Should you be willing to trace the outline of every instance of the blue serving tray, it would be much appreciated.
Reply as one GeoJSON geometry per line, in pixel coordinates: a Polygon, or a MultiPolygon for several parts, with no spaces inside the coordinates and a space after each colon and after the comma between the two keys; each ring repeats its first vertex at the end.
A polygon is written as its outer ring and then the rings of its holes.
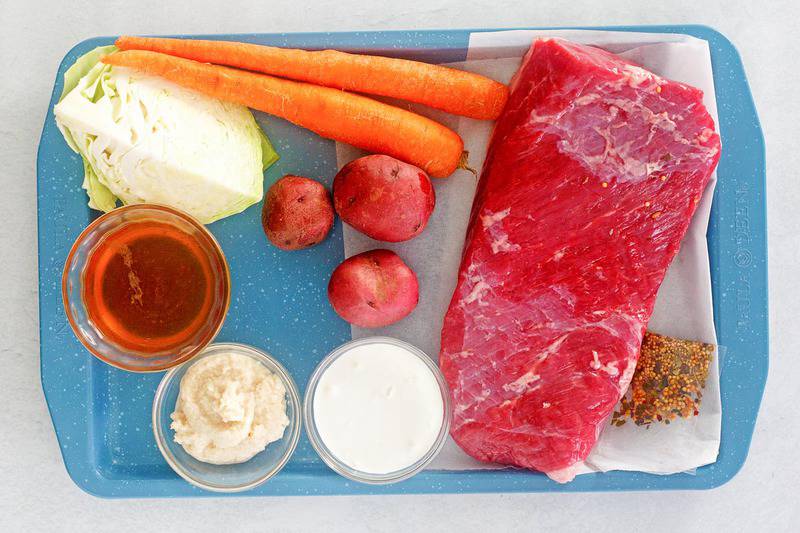
{"type": "MultiPolygon", "coordinates": [[[[459,471],[425,471],[409,480],[390,486],[359,485],[337,475],[323,464],[304,437],[291,461],[276,477],[246,495],[350,494],[649,490],[713,488],[731,479],[745,462],[768,370],[767,274],[764,140],[740,58],[730,41],[711,28],[700,26],[628,26],[590,29],[688,34],[710,42],[723,149],[708,235],[717,337],[727,349],[720,368],[723,409],[722,440],[718,461],[691,474],[661,476],[629,472],[584,475],[562,486],[535,472],[515,470],[459,471]]],[[[114,369],[92,357],[75,338],[65,318],[60,291],[61,272],[71,243],[97,214],[87,209],[80,159],[67,147],[55,125],[52,108],[61,93],[63,72],[79,56],[97,46],[113,43],[113,38],[95,38],[77,44],[65,57],[59,67],[37,158],[41,369],[43,387],[67,471],[76,484],[87,492],[102,497],[208,496],[176,476],[161,456],[153,440],[150,419],[152,396],[162,374],[134,374],[114,369]]],[[[267,244],[260,225],[260,206],[256,206],[209,226],[220,242],[232,268],[232,298],[230,312],[217,340],[247,343],[272,353],[288,368],[302,390],[319,358],[350,337],[350,327],[336,316],[326,300],[326,285],[330,272],[343,258],[342,228],[338,220],[328,241],[307,251],[284,253],[267,244]]],[[[495,30],[423,31],[226,35],[213,38],[304,48],[328,48],[390,55],[432,62],[448,62],[465,60],[470,32],[495,30]]],[[[266,187],[287,172],[310,176],[330,184],[336,170],[334,144],[284,121],[256,114],[282,157],[266,174],[266,187]]]]}

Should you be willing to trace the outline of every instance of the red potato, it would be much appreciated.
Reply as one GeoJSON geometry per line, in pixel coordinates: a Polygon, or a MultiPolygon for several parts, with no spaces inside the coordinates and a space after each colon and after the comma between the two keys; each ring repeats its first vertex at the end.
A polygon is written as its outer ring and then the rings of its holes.
{"type": "Polygon", "coordinates": [[[389,242],[398,242],[412,239],[423,231],[435,206],[435,193],[430,179],[426,173],[419,168],[385,155],[369,155],[350,162],[341,169],[334,179],[333,188],[334,207],[344,222],[373,239],[389,242]]]}
{"type": "Polygon", "coordinates": [[[276,246],[284,250],[297,250],[310,247],[324,240],[334,223],[334,213],[329,194],[323,185],[311,179],[299,176],[287,175],[272,185],[266,194],[262,212],[262,225],[269,240],[276,246]]]}
{"type": "Polygon", "coordinates": [[[419,298],[417,278],[413,271],[406,265],[398,255],[389,250],[381,249],[362,253],[349,258],[339,265],[333,272],[328,287],[328,297],[335,311],[345,320],[358,326],[369,328],[381,327],[397,322],[411,313],[416,306],[419,298]]]}

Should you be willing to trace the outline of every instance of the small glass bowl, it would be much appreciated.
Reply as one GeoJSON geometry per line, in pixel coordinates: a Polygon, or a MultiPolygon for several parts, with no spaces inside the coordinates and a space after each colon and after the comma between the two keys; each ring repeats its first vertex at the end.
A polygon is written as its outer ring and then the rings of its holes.
{"type": "Polygon", "coordinates": [[[78,237],[69,253],[62,276],[62,292],[64,308],[69,322],[77,338],[95,357],[115,367],[134,372],[149,372],[162,371],[188,360],[205,348],[215,338],[222,326],[230,301],[230,276],[228,266],[222,250],[215,238],[202,224],[189,215],[173,208],[152,204],[137,204],[118,208],[96,219],[78,237]],[[190,339],[178,347],[152,352],[140,352],[120,346],[104,335],[90,319],[83,295],[87,264],[93,251],[111,233],[129,224],[145,221],[155,221],[171,224],[195,239],[201,249],[208,255],[209,261],[213,266],[213,289],[216,296],[207,320],[190,339]]]}
{"type": "Polygon", "coordinates": [[[410,478],[425,468],[440,452],[448,436],[451,420],[451,413],[449,387],[438,367],[425,352],[406,342],[389,337],[376,336],[351,341],[340,346],[325,357],[314,370],[307,387],[304,399],[303,416],[307,434],[313,447],[327,465],[342,476],[361,483],[377,485],[395,483],[410,478]],[[339,460],[327,447],[319,434],[314,418],[314,395],[321,377],[334,361],[353,348],[367,344],[389,344],[403,348],[420,358],[428,367],[435,377],[441,394],[443,410],[442,425],[436,440],[427,453],[416,462],[400,470],[384,474],[376,474],[356,470],[339,460]]]}
{"type": "Polygon", "coordinates": [[[190,483],[205,490],[230,493],[250,490],[265,482],[279,472],[290,459],[299,441],[301,426],[301,404],[296,385],[284,367],[268,354],[249,346],[233,343],[216,343],[209,346],[192,360],[170,370],[165,374],[156,391],[152,411],[152,425],[157,446],[170,467],[180,476],[190,483]],[[181,380],[190,366],[201,359],[221,353],[236,353],[250,357],[260,362],[281,379],[286,389],[286,405],[289,422],[281,439],[268,444],[266,448],[244,463],[219,465],[202,462],[189,455],[180,444],[174,441],[174,431],[170,428],[171,420],[170,415],[174,410],[180,387],[181,380]]]}

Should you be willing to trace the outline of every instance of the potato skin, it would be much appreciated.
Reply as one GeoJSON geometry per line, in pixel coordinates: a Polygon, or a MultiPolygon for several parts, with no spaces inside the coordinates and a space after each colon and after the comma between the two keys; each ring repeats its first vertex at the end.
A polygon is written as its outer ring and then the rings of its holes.
{"type": "Polygon", "coordinates": [[[262,223],[266,236],[276,246],[284,250],[298,250],[310,247],[324,240],[332,228],[334,220],[334,213],[329,194],[322,184],[314,180],[300,176],[288,175],[275,182],[269,189],[264,200],[262,212],[262,223]]]}
{"type": "Polygon", "coordinates": [[[381,327],[397,322],[412,312],[419,300],[418,283],[415,273],[407,266],[397,254],[389,250],[380,249],[366,252],[353,256],[341,263],[333,272],[328,287],[329,300],[336,313],[350,323],[367,328],[381,327]]]}
{"type": "Polygon", "coordinates": [[[385,155],[370,155],[352,161],[343,167],[335,177],[333,185],[334,207],[342,220],[356,229],[374,239],[387,242],[397,242],[409,240],[420,234],[426,226],[435,206],[435,193],[430,179],[424,171],[414,166],[385,155]]]}

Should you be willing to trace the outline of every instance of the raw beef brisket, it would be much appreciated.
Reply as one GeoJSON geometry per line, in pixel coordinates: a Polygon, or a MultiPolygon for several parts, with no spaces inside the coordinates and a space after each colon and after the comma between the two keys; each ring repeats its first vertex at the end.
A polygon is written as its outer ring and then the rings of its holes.
{"type": "Polygon", "coordinates": [[[658,289],[686,231],[697,204],[719,158],[720,142],[698,89],[663,79],[606,51],[561,40],[536,40],[513,79],[508,104],[495,127],[473,207],[456,289],[444,321],[440,364],[451,389],[453,408],[452,436],[466,452],[478,459],[536,469],[559,481],[571,480],[577,465],[588,455],[614,407],[629,385],[658,289]]]}

